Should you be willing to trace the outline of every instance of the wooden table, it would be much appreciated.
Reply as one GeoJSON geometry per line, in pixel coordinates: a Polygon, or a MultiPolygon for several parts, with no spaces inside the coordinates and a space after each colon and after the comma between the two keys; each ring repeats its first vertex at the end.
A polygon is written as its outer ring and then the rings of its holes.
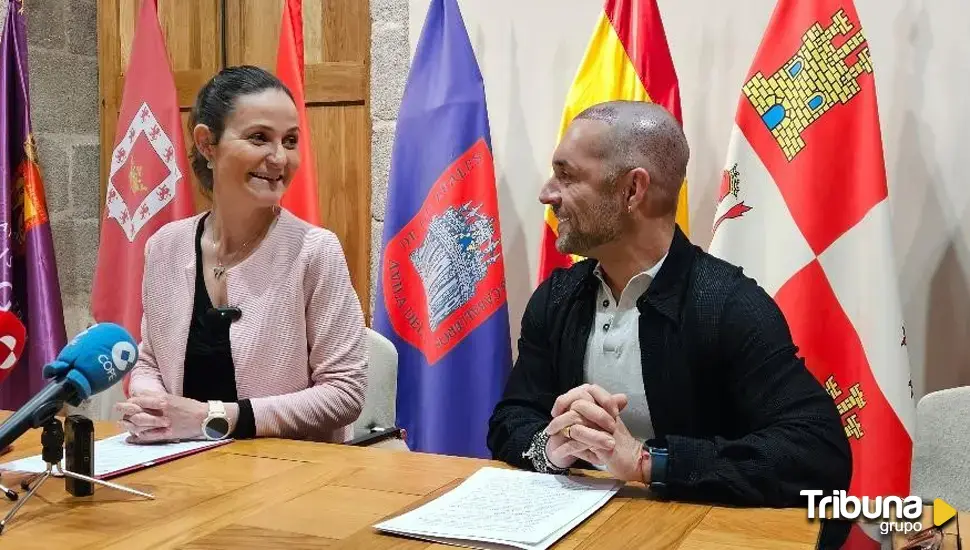
{"type": "MultiPolygon", "coordinates": [[[[416,505],[452,487],[483,466],[504,466],[498,462],[388,450],[270,439],[241,441],[121,477],[115,481],[156,495],[153,501],[98,487],[92,497],[76,498],[66,493],[62,479],[50,479],[22,510],[0,538],[0,548],[33,549],[121,549],[156,548],[206,549],[286,548],[290,550],[313,548],[396,549],[442,547],[425,542],[378,534],[370,527],[380,520],[416,505]]],[[[805,509],[736,509],[652,500],[643,490],[629,487],[552,548],[557,549],[669,548],[686,549],[813,549],[818,533],[818,524],[807,520],[805,509]]],[[[39,453],[40,429],[27,432],[2,462],[39,453]]],[[[113,423],[97,423],[96,437],[102,438],[119,432],[113,423]]],[[[0,500],[0,514],[5,514],[12,504],[0,500]]]]}

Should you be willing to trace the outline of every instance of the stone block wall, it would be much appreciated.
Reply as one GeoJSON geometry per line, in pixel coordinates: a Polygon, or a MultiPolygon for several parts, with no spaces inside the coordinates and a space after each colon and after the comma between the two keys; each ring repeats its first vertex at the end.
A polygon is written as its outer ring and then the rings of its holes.
{"type": "MultiPolygon", "coordinates": [[[[28,56],[32,120],[49,208],[68,337],[75,335],[92,321],[88,312],[91,286],[99,240],[99,105],[96,12],[96,0],[40,0],[26,3],[28,56]]],[[[6,0],[2,0],[0,13],[6,14],[6,0]]]]}
{"type": "Polygon", "coordinates": [[[408,29],[408,0],[371,0],[371,97],[372,143],[372,230],[371,273],[371,303],[370,312],[374,311],[381,248],[390,164],[397,118],[409,68],[410,53],[408,29]]]}

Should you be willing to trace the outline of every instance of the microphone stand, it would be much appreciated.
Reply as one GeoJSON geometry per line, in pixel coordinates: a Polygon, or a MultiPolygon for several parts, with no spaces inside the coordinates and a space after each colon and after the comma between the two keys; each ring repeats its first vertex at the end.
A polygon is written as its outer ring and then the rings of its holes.
{"type": "Polygon", "coordinates": [[[121,491],[151,499],[155,498],[152,494],[146,493],[117,484],[90,477],[63,469],[60,463],[63,457],[64,433],[61,421],[56,418],[52,418],[43,425],[43,431],[41,436],[42,448],[42,458],[47,465],[47,469],[30,488],[28,492],[23,499],[19,499],[14,506],[0,523],[0,536],[4,532],[6,527],[20,508],[29,500],[46,480],[55,475],[55,469],[58,476],[64,476],[112,488],[121,491]]]}

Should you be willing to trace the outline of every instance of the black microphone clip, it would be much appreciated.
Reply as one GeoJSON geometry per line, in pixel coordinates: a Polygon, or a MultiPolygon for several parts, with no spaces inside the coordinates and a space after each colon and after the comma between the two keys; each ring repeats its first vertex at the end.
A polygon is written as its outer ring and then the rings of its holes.
{"type": "Polygon", "coordinates": [[[234,322],[241,318],[242,313],[240,308],[232,306],[225,307],[215,307],[211,308],[207,311],[207,315],[211,318],[223,321],[234,322]]]}

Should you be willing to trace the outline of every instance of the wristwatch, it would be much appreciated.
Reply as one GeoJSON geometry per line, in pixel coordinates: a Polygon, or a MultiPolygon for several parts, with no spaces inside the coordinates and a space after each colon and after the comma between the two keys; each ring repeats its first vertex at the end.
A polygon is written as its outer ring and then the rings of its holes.
{"type": "Polygon", "coordinates": [[[645,451],[649,454],[651,461],[651,480],[649,486],[652,491],[660,496],[666,496],[667,489],[668,449],[661,447],[645,446],[645,451]]]}
{"type": "Polygon", "coordinates": [[[207,440],[220,440],[225,438],[229,435],[230,427],[229,422],[223,402],[219,401],[208,401],[208,415],[202,423],[202,433],[207,440]]]}
{"type": "Polygon", "coordinates": [[[540,428],[534,435],[530,445],[526,451],[522,453],[522,457],[531,461],[533,467],[536,472],[560,475],[567,474],[569,470],[555,466],[549,459],[546,453],[546,446],[549,439],[549,435],[545,433],[544,429],[540,428]]]}

